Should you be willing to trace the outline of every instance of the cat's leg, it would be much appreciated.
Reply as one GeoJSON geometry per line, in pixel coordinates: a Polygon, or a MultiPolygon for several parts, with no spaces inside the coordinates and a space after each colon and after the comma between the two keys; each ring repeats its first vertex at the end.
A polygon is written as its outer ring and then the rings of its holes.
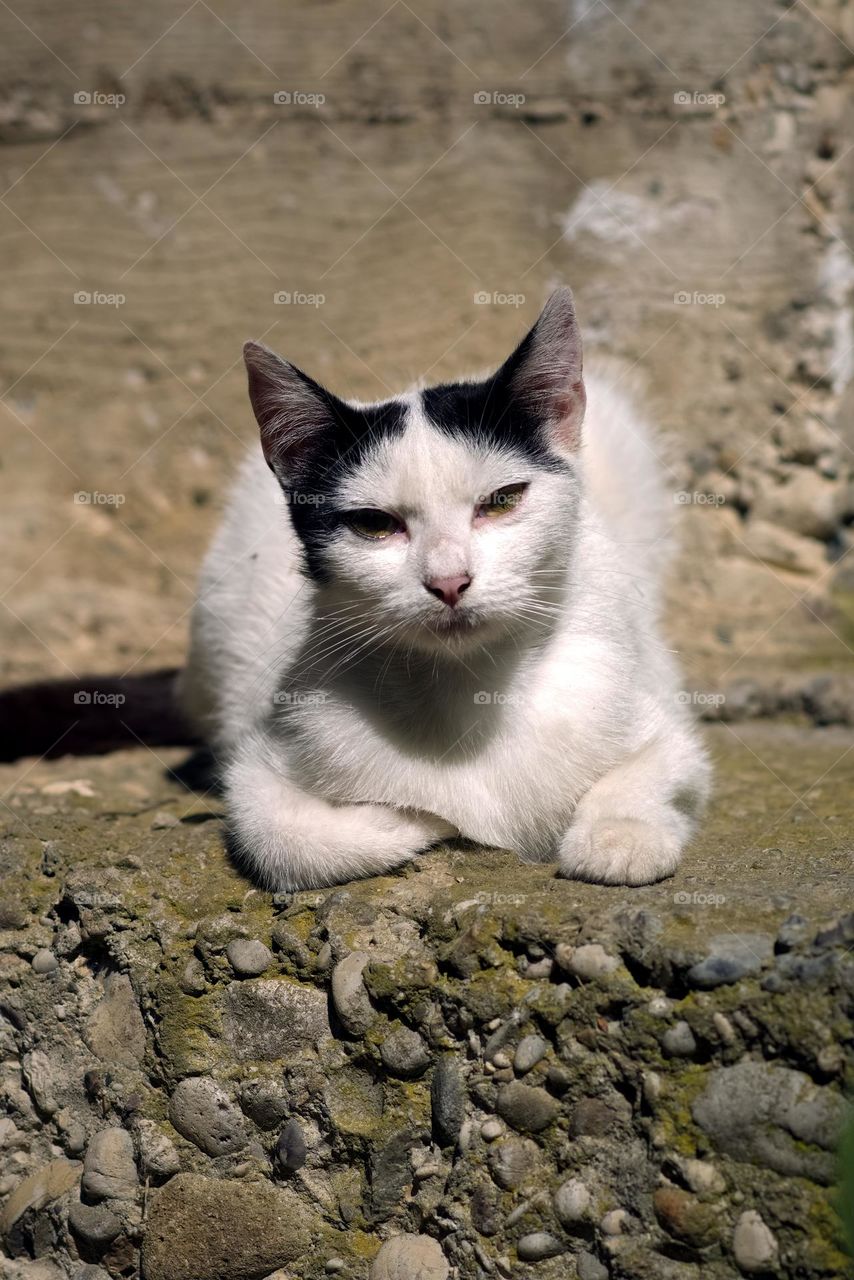
{"type": "Polygon", "coordinates": [[[692,732],[681,724],[608,772],[582,798],[559,849],[560,873],[570,878],[610,884],[645,884],[667,877],[675,870],[683,849],[694,830],[709,789],[710,769],[704,750],[692,732]]]}
{"type": "Polygon", "coordinates": [[[459,833],[451,825],[432,815],[373,804],[336,804],[305,791],[287,777],[287,763],[261,734],[244,741],[224,775],[230,844],[237,861],[255,881],[274,892],[288,892],[331,885],[366,876],[382,874],[435,843],[459,833]]]}

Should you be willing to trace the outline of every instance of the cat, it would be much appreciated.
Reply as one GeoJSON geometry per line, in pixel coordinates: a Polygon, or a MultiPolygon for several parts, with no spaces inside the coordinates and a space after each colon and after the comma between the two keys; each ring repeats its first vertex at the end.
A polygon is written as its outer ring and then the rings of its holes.
{"type": "Polygon", "coordinates": [[[292,892],[388,871],[438,843],[459,836],[533,860],[556,861],[563,876],[608,884],[645,884],[672,874],[709,791],[709,763],[678,689],[677,669],[657,630],[659,587],[669,544],[668,502],[651,433],[628,396],[606,377],[582,378],[582,345],[571,291],[554,292],[533,328],[492,376],[410,391],[377,404],[341,400],[257,341],[244,346],[249,395],[260,430],[260,445],[248,456],[202,571],[182,689],[183,706],[222,764],[231,848],[240,866],[271,891],[292,892]]]}

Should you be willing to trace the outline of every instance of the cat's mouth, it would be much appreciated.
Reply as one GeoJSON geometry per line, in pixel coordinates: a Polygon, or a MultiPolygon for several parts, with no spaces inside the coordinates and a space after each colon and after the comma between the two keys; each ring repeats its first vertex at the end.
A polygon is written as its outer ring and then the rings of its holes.
{"type": "Polygon", "coordinates": [[[463,638],[470,636],[481,627],[483,621],[470,611],[445,610],[441,615],[430,617],[425,625],[437,636],[450,639],[463,638]]]}

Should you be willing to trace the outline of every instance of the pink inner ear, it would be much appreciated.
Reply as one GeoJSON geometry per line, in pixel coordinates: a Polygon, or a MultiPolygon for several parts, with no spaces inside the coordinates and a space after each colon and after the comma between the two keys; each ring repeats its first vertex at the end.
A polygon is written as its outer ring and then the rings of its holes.
{"type": "Polygon", "coordinates": [[[580,447],[582,426],[586,407],[586,394],[583,381],[579,380],[554,397],[554,418],[550,428],[555,442],[562,449],[575,452],[580,447]]]}

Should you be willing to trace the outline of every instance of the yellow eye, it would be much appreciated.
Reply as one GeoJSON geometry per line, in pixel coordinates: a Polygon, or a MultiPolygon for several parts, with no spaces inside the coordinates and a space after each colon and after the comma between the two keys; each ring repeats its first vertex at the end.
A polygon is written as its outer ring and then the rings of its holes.
{"type": "Polygon", "coordinates": [[[528,486],[527,482],[500,487],[476,504],[475,511],[476,516],[490,518],[499,517],[517,508],[528,486]]]}
{"type": "Polygon", "coordinates": [[[396,533],[404,531],[405,525],[396,517],[379,509],[365,508],[344,513],[343,520],[351,530],[359,536],[371,540],[381,540],[389,537],[396,533]]]}

